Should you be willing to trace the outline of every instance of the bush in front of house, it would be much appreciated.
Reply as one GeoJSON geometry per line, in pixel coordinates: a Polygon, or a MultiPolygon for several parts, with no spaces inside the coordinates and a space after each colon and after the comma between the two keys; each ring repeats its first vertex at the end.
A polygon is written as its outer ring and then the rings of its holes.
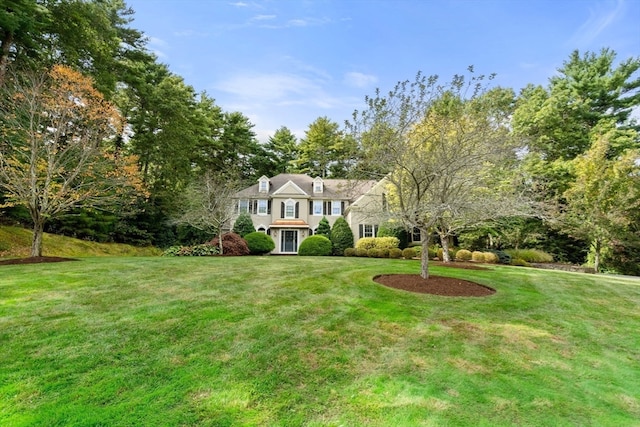
{"type": "Polygon", "coordinates": [[[330,238],[331,234],[331,227],[327,218],[323,216],[319,223],[315,233],[317,235],[323,235],[328,238],[330,238]]]}
{"type": "Polygon", "coordinates": [[[402,250],[398,248],[393,248],[389,250],[389,258],[396,259],[398,259],[402,257],[402,250]]]}
{"type": "Polygon", "coordinates": [[[499,262],[499,258],[495,253],[491,252],[485,252],[483,253],[484,257],[484,262],[487,263],[496,264],[499,262]]]}
{"type": "Polygon", "coordinates": [[[381,223],[377,232],[377,237],[394,237],[398,238],[399,242],[398,248],[403,249],[408,246],[408,234],[404,227],[400,224],[389,221],[381,223]]]}
{"type": "Polygon", "coordinates": [[[264,233],[260,232],[252,232],[243,237],[246,241],[251,255],[261,255],[269,253],[275,249],[275,244],[272,238],[268,235],[264,233]]]}
{"type": "Polygon", "coordinates": [[[402,250],[402,257],[406,259],[412,259],[416,257],[416,251],[414,248],[410,247],[409,247],[402,250]]]}
{"type": "Polygon", "coordinates": [[[252,221],[250,214],[246,213],[241,213],[236,220],[233,227],[233,232],[244,238],[247,235],[251,233],[256,232],[256,230],[252,221]]]}
{"type": "MultiPolygon", "coordinates": [[[[457,250],[453,249],[454,248],[449,248],[448,253],[449,255],[449,259],[452,260],[456,259],[456,256],[457,250]]],[[[444,253],[442,248],[438,248],[437,251],[437,256],[440,261],[443,261],[444,259],[443,255],[444,253]]]]}
{"type": "Polygon", "coordinates": [[[346,248],[344,251],[344,256],[347,257],[352,257],[356,256],[356,252],[355,248],[346,248]]]}
{"type": "Polygon", "coordinates": [[[330,240],[332,244],[332,254],[339,256],[343,255],[345,250],[354,246],[354,238],[353,233],[348,223],[343,217],[338,217],[334,223],[331,232],[330,240]]]}
{"type": "MultiPolygon", "coordinates": [[[[246,242],[240,235],[230,232],[232,233],[226,233],[222,235],[222,239],[223,249],[222,255],[231,256],[238,256],[249,255],[250,253],[249,249],[246,242]]],[[[209,243],[215,247],[219,247],[219,237],[217,236],[209,243]]]]}
{"type": "Polygon", "coordinates": [[[356,248],[371,249],[390,249],[399,247],[399,239],[396,237],[366,237],[358,240],[356,244],[356,248]]]}
{"type": "Polygon", "coordinates": [[[376,248],[371,248],[367,250],[367,256],[371,258],[379,258],[380,256],[380,250],[376,248]]]}
{"type": "Polygon", "coordinates": [[[355,248],[357,257],[367,257],[368,255],[368,249],[362,248],[355,248]]]}
{"type": "Polygon", "coordinates": [[[298,255],[303,256],[327,256],[332,254],[332,245],[330,240],[325,236],[319,235],[315,235],[307,238],[300,244],[298,251],[298,255]]]}

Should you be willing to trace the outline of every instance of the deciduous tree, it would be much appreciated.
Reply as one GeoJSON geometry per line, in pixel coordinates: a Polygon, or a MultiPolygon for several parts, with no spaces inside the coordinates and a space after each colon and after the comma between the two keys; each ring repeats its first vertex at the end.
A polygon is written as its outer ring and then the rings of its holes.
{"type": "Polygon", "coordinates": [[[3,93],[2,108],[0,154],[0,184],[10,204],[23,205],[29,210],[33,224],[32,256],[41,256],[43,228],[47,220],[61,216],[78,207],[92,208],[113,206],[117,203],[123,203],[133,190],[139,193],[143,192],[135,158],[128,157],[114,148],[114,143],[122,129],[122,119],[115,107],[94,88],[90,79],[65,66],[55,66],[48,72],[23,74],[14,78],[3,93]]]}

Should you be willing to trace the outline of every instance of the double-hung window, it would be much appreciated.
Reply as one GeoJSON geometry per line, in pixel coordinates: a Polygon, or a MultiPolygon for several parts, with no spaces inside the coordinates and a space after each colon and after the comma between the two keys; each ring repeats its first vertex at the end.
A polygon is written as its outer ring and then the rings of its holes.
{"type": "Polygon", "coordinates": [[[342,202],[340,201],[335,201],[335,200],[331,202],[331,215],[333,216],[337,216],[342,215],[342,202]]]}
{"type": "Polygon", "coordinates": [[[267,215],[268,211],[268,201],[264,199],[259,199],[257,203],[257,214],[260,215],[267,215]]]}
{"type": "Polygon", "coordinates": [[[313,207],[313,215],[315,216],[319,216],[323,215],[323,201],[321,200],[315,200],[314,199],[312,209],[313,207]]]}
{"type": "Polygon", "coordinates": [[[295,218],[295,202],[291,200],[288,200],[285,204],[285,210],[284,217],[287,218],[295,218]]]}
{"type": "Polygon", "coordinates": [[[238,213],[248,213],[249,211],[249,200],[245,199],[240,199],[242,200],[238,200],[238,213]]]}

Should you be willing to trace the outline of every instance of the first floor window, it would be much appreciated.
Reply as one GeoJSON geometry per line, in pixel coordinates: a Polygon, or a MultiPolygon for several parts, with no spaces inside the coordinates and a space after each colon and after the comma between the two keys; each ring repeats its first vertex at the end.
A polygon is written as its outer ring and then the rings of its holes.
{"type": "Polygon", "coordinates": [[[378,227],[377,225],[365,224],[360,224],[359,227],[359,238],[370,237],[376,237],[377,233],[378,227]]]}

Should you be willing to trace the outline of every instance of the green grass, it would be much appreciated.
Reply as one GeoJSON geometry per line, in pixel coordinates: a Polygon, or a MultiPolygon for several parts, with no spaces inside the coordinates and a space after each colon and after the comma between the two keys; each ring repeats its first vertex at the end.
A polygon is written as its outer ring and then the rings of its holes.
{"type": "MultiPolygon", "coordinates": [[[[43,256],[73,257],[100,256],[150,256],[162,254],[159,249],[150,247],[142,248],[123,244],[111,243],[99,243],[45,233],[43,237],[43,256]]],[[[31,230],[10,226],[0,226],[0,257],[11,258],[29,256],[33,234],[31,230]]]]}
{"type": "Polygon", "coordinates": [[[370,278],[379,273],[419,272],[418,261],[351,258],[267,257],[229,258],[86,258],[79,262],[0,267],[0,425],[5,426],[152,426],[264,426],[512,426],[638,426],[640,414],[640,280],[502,266],[483,271],[432,267],[432,273],[470,279],[496,288],[497,294],[483,298],[453,298],[413,294],[377,285],[370,278]]]}

